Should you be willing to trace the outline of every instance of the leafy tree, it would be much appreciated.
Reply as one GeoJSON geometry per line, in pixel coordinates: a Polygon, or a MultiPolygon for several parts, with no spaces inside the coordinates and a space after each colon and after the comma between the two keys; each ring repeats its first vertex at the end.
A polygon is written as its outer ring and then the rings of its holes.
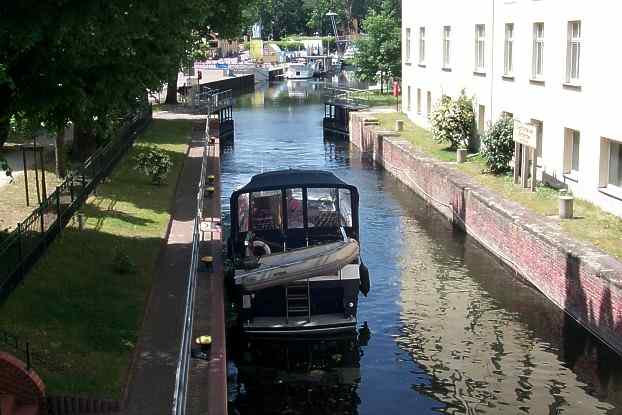
{"type": "Polygon", "coordinates": [[[466,96],[462,90],[461,96],[455,100],[448,96],[443,96],[437,104],[430,115],[430,119],[432,126],[432,133],[434,140],[440,143],[444,142],[449,144],[451,149],[462,148],[466,148],[474,134],[474,124],[475,122],[472,99],[466,96]]]}
{"type": "Polygon", "coordinates": [[[357,50],[354,61],[357,68],[357,76],[363,80],[374,81],[381,80],[381,90],[383,90],[384,81],[391,77],[401,78],[401,30],[399,22],[394,13],[386,10],[376,11],[372,10],[368,16],[363,20],[363,29],[367,36],[360,39],[356,42],[357,50]]]}
{"type": "Polygon", "coordinates": [[[493,124],[490,127],[482,137],[482,153],[491,172],[497,174],[507,172],[510,168],[510,162],[514,154],[513,127],[513,120],[509,117],[502,117],[493,124]]]}

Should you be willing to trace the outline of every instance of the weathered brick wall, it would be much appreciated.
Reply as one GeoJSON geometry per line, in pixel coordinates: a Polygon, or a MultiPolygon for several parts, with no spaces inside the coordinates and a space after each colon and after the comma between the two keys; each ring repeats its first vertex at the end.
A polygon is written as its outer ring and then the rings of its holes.
{"type": "Polygon", "coordinates": [[[410,144],[367,124],[364,120],[374,117],[369,113],[353,113],[351,121],[351,142],[360,148],[364,156],[375,160],[401,181],[421,195],[451,221],[462,228],[575,319],[622,354],[622,263],[590,245],[570,239],[561,233],[555,221],[540,216],[481,187],[467,176],[450,167],[450,163],[437,161],[415,151],[410,144]]]}
{"type": "Polygon", "coordinates": [[[46,406],[45,397],[45,387],[42,381],[36,373],[32,370],[28,371],[25,364],[14,356],[4,352],[0,352],[0,395],[9,395],[14,397],[16,406],[27,405],[38,405],[43,414],[46,406]]]}

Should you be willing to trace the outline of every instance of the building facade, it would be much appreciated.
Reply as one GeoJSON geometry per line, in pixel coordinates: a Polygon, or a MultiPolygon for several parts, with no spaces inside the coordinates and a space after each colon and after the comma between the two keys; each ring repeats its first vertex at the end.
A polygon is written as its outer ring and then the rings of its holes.
{"type": "Polygon", "coordinates": [[[463,91],[474,99],[474,107],[478,132],[483,132],[490,123],[502,116],[509,116],[537,127],[537,154],[538,176],[550,184],[569,187],[576,196],[586,199],[615,214],[622,216],[622,126],[617,102],[622,92],[622,86],[618,80],[622,65],[622,54],[615,52],[618,3],[601,0],[593,3],[578,0],[437,0],[423,2],[405,1],[402,6],[403,84],[404,110],[412,121],[424,127],[429,127],[428,115],[442,95],[457,97],[463,91]]]}

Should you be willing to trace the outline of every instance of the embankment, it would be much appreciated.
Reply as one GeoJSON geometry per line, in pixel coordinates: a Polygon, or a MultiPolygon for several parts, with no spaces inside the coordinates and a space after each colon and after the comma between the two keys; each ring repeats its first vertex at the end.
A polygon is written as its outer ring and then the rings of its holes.
{"type": "Polygon", "coordinates": [[[514,270],[572,317],[622,355],[622,263],[591,245],[571,239],[562,233],[554,220],[537,214],[515,203],[509,201],[479,185],[470,178],[451,167],[452,163],[442,162],[417,152],[411,145],[392,132],[384,131],[366,121],[373,117],[373,113],[352,113],[350,120],[350,141],[361,150],[363,156],[373,159],[404,184],[419,194],[440,212],[514,270]]]}

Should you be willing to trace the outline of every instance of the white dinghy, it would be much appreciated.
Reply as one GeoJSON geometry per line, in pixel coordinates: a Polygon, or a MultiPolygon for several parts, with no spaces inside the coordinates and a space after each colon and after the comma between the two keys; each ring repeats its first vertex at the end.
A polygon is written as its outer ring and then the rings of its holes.
{"type": "Polygon", "coordinates": [[[298,249],[282,253],[261,257],[259,261],[259,267],[247,272],[239,273],[235,276],[235,283],[241,285],[247,290],[253,291],[285,284],[314,277],[334,274],[346,265],[351,263],[359,257],[359,243],[354,239],[348,238],[341,241],[298,249]]]}

